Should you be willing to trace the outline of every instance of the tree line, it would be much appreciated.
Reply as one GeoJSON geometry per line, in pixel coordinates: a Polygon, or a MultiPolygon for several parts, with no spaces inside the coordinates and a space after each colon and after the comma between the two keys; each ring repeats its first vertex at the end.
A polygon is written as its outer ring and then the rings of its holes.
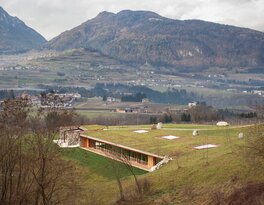
{"type": "Polygon", "coordinates": [[[46,90],[46,92],[66,93],[73,92],[78,92],[83,97],[91,98],[92,97],[100,97],[104,98],[108,97],[112,97],[120,99],[124,101],[140,102],[143,98],[147,98],[153,102],[160,103],[168,103],[185,104],[191,101],[196,101],[200,100],[200,96],[199,96],[192,92],[188,92],[184,89],[179,90],[174,88],[169,88],[164,92],[157,91],[149,88],[145,86],[132,86],[121,84],[109,84],[97,83],[94,88],[88,89],[81,87],[65,87],[55,86],[39,85],[39,87],[46,90]]]}

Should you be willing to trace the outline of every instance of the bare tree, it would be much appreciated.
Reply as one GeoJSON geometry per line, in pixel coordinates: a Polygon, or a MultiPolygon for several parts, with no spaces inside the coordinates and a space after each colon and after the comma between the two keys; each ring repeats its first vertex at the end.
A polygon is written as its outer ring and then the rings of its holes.
{"type": "Polygon", "coordinates": [[[119,165],[116,161],[112,161],[111,165],[113,169],[113,172],[115,177],[116,183],[117,181],[120,197],[120,201],[125,201],[125,197],[124,190],[122,182],[122,177],[120,167],[120,163],[119,165]]]}
{"type": "Polygon", "coordinates": [[[58,149],[52,141],[57,133],[47,125],[46,115],[32,115],[26,101],[22,99],[7,100],[1,105],[0,118],[0,194],[0,204],[4,204],[8,205],[19,204],[23,205],[30,204],[78,204],[78,191],[80,187],[75,177],[77,174],[74,167],[70,163],[63,160],[60,155],[58,149]]]}
{"type": "Polygon", "coordinates": [[[29,196],[25,191],[31,188],[31,180],[28,175],[28,171],[27,167],[28,163],[24,154],[23,155],[22,145],[24,140],[24,136],[27,130],[27,121],[28,111],[27,102],[21,99],[16,99],[14,100],[7,100],[1,104],[0,121],[0,130],[1,128],[0,137],[0,170],[1,174],[0,185],[0,204],[17,204],[15,203],[25,204],[27,201],[29,196]]]}
{"type": "Polygon", "coordinates": [[[253,126],[248,128],[247,132],[245,132],[245,142],[244,149],[245,155],[248,160],[248,162],[252,164],[258,166],[256,167],[262,168],[264,164],[264,124],[257,124],[253,126]]]}
{"type": "Polygon", "coordinates": [[[262,104],[263,105],[258,105],[257,103],[256,107],[256,111],[258,120],[261,122],[263,122],[264,116],[264,105],[262,104]]]}
{"type": "Polygon", "coordinates": [[[139,181],[136,175],[133,167],[130,161],[129,160],[128,156],[123,153],[122,154],[119,158],[120,158],[119,160],[124,164],[127,169],[132,175],[134,179],[135,184],[137,189],[137,191],[140,197],[141,197],[142,193],[142,189],[140,185],[139,181]]]}
{"type": "Polygon", "coordinates": [[[217,120],[219,117],[216,111],[212,106],[208,106],[202,103],[200,103],[190,109],[189,108],[189,113],[190,111],[192,121],[197,122],[208,121],[217,120]]]}
{"type": "MultiPolygon", "coordinates": [[[[121,162],[122,164],[114,162],[113,163],[114,165],[118,165],[120,166],[115,166],[115,172],[118,173],[122,165],[125,166],[125,167],[133,177],[134,181],[134,184],[136,188],[136,192],[137,198],[142,198],[143,195],[145,190],[149,191],[149,186],[146,184],[149,184],[147,180],[143,180],[142,183],[138,178],[135,172],[135,170],[130,160],[128,155],[122,151],[121,153],[118,153],[114,150],[112,150],[112,152],[111,156],[113,160],[121,162]],[[145,187],[148,186],[148,188],[145,187]]],[[[115,174],[116,178],[119,188],[120,194],[123,198],[124,200],[124,190],[122,186],[121,179],[121,175],[115,174]]]]}
{"type": "Polygon", "coordinates": [[[49,135],[40,133],[34,133],[34,139],[28,140],[27,145],[28,143],[29,149],[28,151],[30,156],[31,162],[35,165],[30,168],[30,173],[31,173],[35,183],[34,192],[34,204],[71,204],[75,204],[78,197],[77,192],[79,191],[78,182],[75,176],[75,169],[71,163],[68,163],[61,159],[59,154],[58,149],[51,139],[47,139],[53,135],[49,135]],[[74,195],[76,198],[69,197],[74,195]]]}

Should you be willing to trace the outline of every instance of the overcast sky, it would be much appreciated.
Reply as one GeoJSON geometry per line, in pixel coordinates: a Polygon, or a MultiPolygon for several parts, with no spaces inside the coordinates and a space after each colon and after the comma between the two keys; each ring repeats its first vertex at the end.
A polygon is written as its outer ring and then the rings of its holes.
{"type": "Polygon", "coordinates": [[[0,0],[0,4],[10,15],[19,17],[22,20],[29,26],[33,28],[43,35],[48,40],[58,35],[64,31],[72,28],[94,17],[100,12],[104,11],[117,12],[124,9],[139,10],[151,10],[163,16],[175,19],[198,19],[250,28],[255,29],[260,31],[264,31],[264,0],[0,0]]]}

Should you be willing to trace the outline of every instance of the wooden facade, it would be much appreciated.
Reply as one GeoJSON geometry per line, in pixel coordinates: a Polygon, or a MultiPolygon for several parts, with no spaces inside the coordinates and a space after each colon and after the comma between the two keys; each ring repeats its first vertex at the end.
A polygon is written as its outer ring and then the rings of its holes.
{"type": "Polygon", "coordinates": [[[151,171],[149,170],[163,159],[163,157],[150,153],[142,151],[121,145],[110,142],[96,138],[84,135],[80,135],[80,147],[82,148],[93,152],[125,163],[129,163],[131,165],[147,171],[151,171]]]}

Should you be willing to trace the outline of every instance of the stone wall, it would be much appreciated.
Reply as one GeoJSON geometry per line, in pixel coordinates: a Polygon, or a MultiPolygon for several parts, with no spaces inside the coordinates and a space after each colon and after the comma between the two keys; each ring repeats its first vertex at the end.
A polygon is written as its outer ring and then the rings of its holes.
{"type": "Polygon", "coordinates": [[[69,147],[70,146],[78,145],[80,140],[80,129],[79,131],[78,127],[63,127],[61,128],[60,129],[60,137],[59,141],[64,142],[62,143],[67,143],[69,147]]]}

